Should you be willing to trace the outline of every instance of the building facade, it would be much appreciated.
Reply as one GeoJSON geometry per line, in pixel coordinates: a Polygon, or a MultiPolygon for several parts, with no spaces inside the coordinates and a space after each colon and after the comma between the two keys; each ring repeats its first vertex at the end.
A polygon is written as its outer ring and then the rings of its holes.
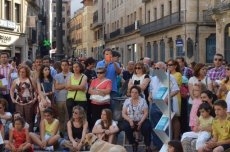
{"type": "Polygon", "coordinates": [[[121,56],[120,61],[125,64],[126,63],[131,60],[133,61],[137,61],[141,58],[145,56],[144,52],[145,48],[144,37],[140,35],[140,28],[144,20],[144,3],[141,2],[143,1],[138,0],[132,1],[134,0],[118,0],[120,1],[114,0],[105,0],[104,5],[105,22],[104,26],[105,36],[105,46],[111,48],[120,52],[121,56]]]}
{"type": "Polygon", "coordinates": [[[211,0],[208,6],[209,6],[209,14],[211,14],[216,23],[216,37],[218,37],[218,39],[216,39],[216,50],[220,53],[224,55],[226,60],[229,62],[230,62],[230,0],[224,0],[226,1],[220,0],[211,0]]]}
{"type": "Polygon", "coordinates": [[[83,18],[83,8],[80,9],[75,12],[74,11],[74,16],[69,22],[70,28],[69,32],[71,43],[72,56],[73,54],[75,57],[80,55],[81,54],[81,50],[83,50],[82,39],[82,26],[83,22],[82,24],[83,18]]]}
{"type": "Polygon", "coordinates": [[[26,24],[28,5],[29,5],[27,1],[25,0],[1,0],[0,3],[0,51],[5,51],[9,53],[11,57],[17,57],[18,62],[20,62],[28,58],[28,44],[26,32],[26,24]]]}
{"type": "MultiPolygon", "coordinates": [[[[69,55],[73,54],[72,53],[70,43],[69,31],[70,25],[68,24],[71,18],[70,15],[71,14],[70,7],[71,1],[69,0],[62,0],[62,32],[63,38],[62,36],[63,48],[63,53],[69,55]]],[[[57,1],[53,0],[52,5],[52,37],[52,41],[56,41],[56,37],[57,27],[56,29],[57,24],[56,9],[56,2],[57,1]]]]}
{"type": "Polygon", "coordinates": [[[105,47],[104,35],[105,31],[104,29],[105,27],[104,23],[105,21],[105,0],[93,0],[93,18],[91,20],[91,29],[93,32],[92,39],[93,37],[93,56],[97,59],[99,60],[103,58],[103,50],[105,47]]]}
{"type": "Polygon", "coordinates": [[[83,57],[83,58],[87,57],[94,56],[93,49],[93,31],[91,30],[91,26],[93,18],[93,1],[91,0],[84,0],[82,1],[84,8],[83,6],[83,11],[82,15],[83,19],[82,24],[82,41],[83,49],[81,50],[80,51],[79,57],[83,57]]]}
{"type": "Polygon", "coordinates": [[[216,46],[215,39],[216,41],[215,22],[208,13],[207,1],[198,1],[176,0],[158,0],[154,1],[148,0],[142,0],[145,6],[145,22],[141,29],[141,36],[145,36],[145,50],[146,56],[150,57],[155,61],[165,61],[170,58],[174,58],[178,56],[184,56],[188,62],[192,61],[208,63],[212,63],[214,54],[216,53],[216,46]]]}

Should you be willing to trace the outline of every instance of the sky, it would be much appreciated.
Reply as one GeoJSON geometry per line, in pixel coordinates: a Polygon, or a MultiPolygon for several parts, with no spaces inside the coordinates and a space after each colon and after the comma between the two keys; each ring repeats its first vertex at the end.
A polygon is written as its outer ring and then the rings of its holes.
{"type": "Polygon", "coordinates": [[[74,12],[80,8],[84,6],[82,5],[81,1],[83,0],[71,0],[71,16],[73,16],[74,12]]]}

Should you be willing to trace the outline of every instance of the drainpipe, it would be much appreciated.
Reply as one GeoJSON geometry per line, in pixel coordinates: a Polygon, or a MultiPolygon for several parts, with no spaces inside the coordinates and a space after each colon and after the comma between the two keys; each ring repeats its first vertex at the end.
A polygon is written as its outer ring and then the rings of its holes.
{"type": "Polygon", "coordinates": [[[199,11],[200,13],[199,6],[199,0],[197,0],[197,22],[196,27],[195,42],[195,47],[196,51],[195,54],[195,61],[198,62],[199,60],[199,11]]]}

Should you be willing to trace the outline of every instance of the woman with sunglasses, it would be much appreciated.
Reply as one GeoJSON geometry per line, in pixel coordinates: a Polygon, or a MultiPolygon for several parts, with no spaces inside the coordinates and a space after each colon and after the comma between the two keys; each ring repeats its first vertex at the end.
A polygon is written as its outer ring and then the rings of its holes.
{"type": "MultiPolygon", "coordinates": [[[[98,95],[103,96],[110,95],[110,93],[112,89],[112,84],[111,80],[106,78],[105,76],[106,70],[104,67],[100,67],[96,69],[97,77],[96,79],[93,79],[90,85],[88,93],[92,96],[93,95],[98,95]]],[[[110,107],[110,99],[103,101],[98,100],[94,99],[91,98],[91,111],[93,111],[92,117],[92,121],[91,124],[95,124],[95,123],[99,118],[100,120],[102,110],[110,107]]]]}
{"type": "MultiPolygon", "coordinates": [[[[181,94],[179,93],[177,93],[176,98],[173,98],[173,107],[176,107],[174,112],[176,112],[176,116],[174,117],[173,130],[173,139],[175,139],[179,140],[180,136],[181,126],[179,119],[181,112],[181,94]]],[[[180,68],[179,64],[176,60],[170,59],[167,62],[167,70],[169,70],[170,74],[174,77],[176,81],[178,86],[181,87],[182,83],[182,74],[180,72],[180,68]]]]}
{"type": "Polygon", "coordinates": [[[128,86],[128,90],[127,92],[129,97],[130,95],[130,88],[133,86],[139,86],[141,89],[141,93],[140,95],[148,101],[147,99],[148,97],[148,87],[150,82],[150,78],[146,71],[146,69],[144,65],[145,64],[141,62],[137,62],[135,65],[135,68],[134,73],[132,77],[129,81],[128,86]]]}
{"type": "Polygon", "coordinates": [[[40,70],[39,77],[38,81],[37,82],[38,91],[39,95],[39,109],[41,117],[41,121],[43,118],[43,113],[44,109],[51,106],[51,104],[53,104],[54,85],[53,77],[51,75],[50,67],[45,65],[43,65],[40,70]]]}
{"type": "Polygon", "coordinates": [[[69,141],[63,140],[66,141],[60,144],[68,148],[72,151],[80,151],[83,145],[82,144],[83,141],[87,132],[88,128],[88,123],[86,118],[86,114],[83,108],[84,107],[78,106],[74,106],[72,112],[73,114],[71,118],[67,123],[67,130],[69,141]]]}

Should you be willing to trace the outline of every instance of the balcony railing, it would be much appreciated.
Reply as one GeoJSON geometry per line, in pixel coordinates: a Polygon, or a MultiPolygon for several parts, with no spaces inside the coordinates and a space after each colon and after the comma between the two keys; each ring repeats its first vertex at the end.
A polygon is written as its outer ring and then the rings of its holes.
{"type": "Polygon", "coordinates": [[[124,29],[124,33],[126,33],[124,34],[132,32],[138,29],[140,29],[140,21],[138,21],[140,20],[136,21],[132,24],[128,26],[127,25],[124,29]]]}
{"type": "Polygon", "coordinates": [[[212,14],[210,15],[215,14],[219,14],[220,12],[230,10],[230,0],[223,0],[225,1],[221,1],[217,3],[216,3],[208,9],[208,14],[212,14]]]}
{"type": "Polygon", "coordinates": [[[82,23],[78,23],[80,24],[75,25],[75,30],[81,29],[82,27],[82,23]]]}
{"type": "Polygon", "coordinates": [[[143,25],[142,27],[141,25],[141,35],[147,35],[152,33],[156,33],[160,31],[161,30],[163,30],[169,28],[174,28],[176,26],[181,26],[184,21],[184,12],[177,12],[172,14],[157,20],[143,25]]]}
{"type": "Polygon", "coordinates": [[[98,21],[98,11],[96,11],[95,13],[94,11],[93,18],[93,23],[97,23],[98,21]]]}
{"type": "Polygon", "coordinates": [[[120,35],[121,34],[121,30],[119,29],[118,29],[115,31],[110,33],[110,38],[114,38],[120,35]]]}
{"type": "Polygon", "coordinates": [[[215,22],[210,14],[208,10],[204,10],[203,13],[203,21],[206,22],[213,22],[214,23],[215,22]]]}
{"type": "Polygon", "coordinates": [[[151,0],[142,0],[143,3],[144,1],[144,3],[149,1],[151,0]]]}

